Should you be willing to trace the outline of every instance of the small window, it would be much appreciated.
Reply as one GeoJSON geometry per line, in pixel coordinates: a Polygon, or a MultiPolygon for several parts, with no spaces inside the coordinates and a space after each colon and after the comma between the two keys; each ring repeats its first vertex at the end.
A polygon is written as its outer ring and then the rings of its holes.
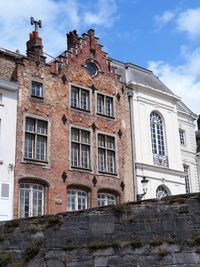
{"type": "Polygon", "coordinates": [[[71,166],[74,167],[86,169],[90,169],[90,133],[91,132],[80,129],[75,128],[71,128],[71,166]]]}
{"type": "Polygon", "coordinates": [[[87,193],[85,191],[70,189],[71,190],[67,190],[67,211],[71,211],[87,209],[87,193]]]}
{"type": "Polygon", "coordinates": [[[34,97],[39,98],[43,98],[43,84],[35,81],[32,81],[31,88],[31,96],[34,97]]]}
{"type": "Polygon", "coordinates": [[[186,144],[185,137],[185,131],[181,129],[179,129],[179,130],[180,144],[185,145],[186,144]]]}
{"type": "Polygon", "coordinates": [[[4,94],[0,93],[0,106],[2,104],[2,100],[3,96],[2,95],[4,94]]]}
{"type": "Polygon", "coordinates": [[[95,76],[97,73],[97,68],[95,64],[91,63],[87,63],[87,70],[90,75],[95,76]]]}
{"type": "Polygon", "coordinates": [[[156,198],[159,199],[163,199],[161,198],[166,197],[170,195],[170,190],[169,192],[168,188],[163,185],[160,185],[156,190],[156,198]]]}
{"type": "Polygon", "coordinates": [[[25,159],[28,159],[42,161],[47,161],[47,129],[48,123],[45,121],[33,118],[26,117],[25,132],[25,138],[24,155],[25,159]]]}
{"type": "Polygon", "coordinates": [[[185,175],[185,183],[186,193],[190,193],[190,180],[189,182],[190,178],[190,170],[188,165],[184,164],[183,167],[185,175]]]}
{"type": "Polygon", "coordinates": [[[78,87],[72,86],[71,87],[71,107],[79,109],[86,111],[88,111],[90,110],[89,95],[89,90],[86,90],[78,87]]]}
{"type": "Polygon", "coordinates": [[[106,193],[98,193],[98,206],[114,205],[116,204],[116,196],[112,194],[106,193]]]}
{"type": "Polygon", "coordinates": [[[114,174],[116,173],[116,164],[115,159],[116,155],[115,146],[115,138],[113,137],[101,134],[98,134],[98,171],[107,173],[114,174]]]}
{"type": "Polygon", "coordinates": [[[112,117],[113,119],[114,115],[114,112],[113,97],[108,96],[100,94],[97,94],[97,114],[100,115],[106,116],[108,117],[112,117]]]}
{"type": "Polygon", "coordinates": [[[1,185],[1,197],[4,198],[9,198],[9,184],[3,183],[1,185]]]}

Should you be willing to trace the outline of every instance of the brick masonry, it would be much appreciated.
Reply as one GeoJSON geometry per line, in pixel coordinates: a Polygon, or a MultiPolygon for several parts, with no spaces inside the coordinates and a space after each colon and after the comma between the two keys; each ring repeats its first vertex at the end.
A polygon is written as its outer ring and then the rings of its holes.
{"type": "Polygon", "coordinates": [[[63,53],[54,61],[49,64],[44,63],[44,59],[41,39],[34,32],[30,35],[31,39],[27,43],[27,47],[31,50],[31,43],[41,44],[34,53],[38,53],[34,59],[32,54],[27,57],[21,57],[17,59],[13,56],[8,57],[7,54],[0,54],[1,65],[0,70],[1,79],[10,80],[15,79],[19,84],[18,111],[17,123],[15,180],[14,201],[14,218],[18,217],[19,183],[24,182],[35,183],[44,185],[45,190],[44,199],[45,206],[44,213],[66,212],[66,192],[67,188],[78,188],[88,192],[88,208],[97,206],[97,193],[101,191],[115,194],[119,203],[133,200],[133,178],[131,164],[131,147],[129,113],[127,93],[123,85],[111,64],[94,34],[94,30],[90,30],[80,38],[75,31],[68,34],[68,51],[63,53]],[[48,161],[45,165],[35,161],[28,161],[24,160],[25,116],[34,116],[48,121],[48,161]],[[70,129],[71,125],[88,129],[91,133],[91,170],[87,171],[71,168],[70,159],[70,129]],[[116,175],[102,174],[98,173],[97,166],[97,132],[114,135],[116,142],[116,175]],[[70,108],[70,88],[71,84],[89,89],[91,98],[91,112],[88,113],[70,108]],[[114,97],[115,119],[98,116],[96,114],[96,92],[104,93],[114,97]],[[43,83],[44,91],[44,99],[32,98],[30,94],[30,85],[32,80],[38,80],[43,83]],[[97,66],[98,72],[97,76],[92,76],[88,73],[86,68],[89,61],[97,66]],[[61,175],[65,172],[67,177],[64,183],[61,175]],[[63,115],[67,119],[65,125],[62,121],[63,115]],[[93,179],[95,175],[97,182],[94,186],[93,179]],[[94,123],[96,127],[94,131],[92,127],[94,123]],[[39,40],[34,41],[33,38],[39,38],[39,40]],[[123,182],[125,186],[123,191],[123,182]],[[118,134],[121,131],[122,135],[118,134]]]}
{"type": "Polygon", "coordinates": [[[180,195],[166,198],[162,200],[148,200],[138,203],[129,203],[121,205],[111,206],[55,215],[46,215],[41,217],[17,220],[6,222],[0,224],[0,262],[7,259],[8,265],[5,264],[0,266],[12,266],[75,267],[113,267],[115,266],[126,267],[196,267],[200,266],[200,252],[199,248],[200,238],[200,194],[191,194],[189,195],[180,195]]]}

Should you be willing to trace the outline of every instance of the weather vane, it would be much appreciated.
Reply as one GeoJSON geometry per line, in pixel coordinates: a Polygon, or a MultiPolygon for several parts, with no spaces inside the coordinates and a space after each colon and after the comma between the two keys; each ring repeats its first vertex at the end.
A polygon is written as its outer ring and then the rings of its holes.
{"type": "Polygon", "coordinates": [[[35,32],[38,32],[38,28],[42,28],[42,21],[40,20],[36,21],[38,20],[34,20],[33,16],[32,18],[31,16],[30,21],[31,25],[34,25],[35,23],[35,32]]]}

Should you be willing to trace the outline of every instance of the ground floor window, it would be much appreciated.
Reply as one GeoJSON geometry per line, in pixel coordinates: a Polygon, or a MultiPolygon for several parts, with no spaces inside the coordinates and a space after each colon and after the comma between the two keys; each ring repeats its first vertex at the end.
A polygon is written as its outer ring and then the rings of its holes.
{"type": "Polygon", "coordinates": [[[87,209],[87,192],[79,190],[72,189],[68,189],[70,190],[67,190],[67,211],[71,211],[87,209]]]}
{"type": "Polygon", "coordinates": [[[20,218],[23,218],[35,216],[39,216],[43,215],[44,209],[44,187],[41,185],[37,184],[21,183],[19,187],[19,214],[20,218]]]}
{"type": "Polygon", "coordinates": [[[98,193],[98,206],[101,206],[112,205],[116,204],[116,196],[112,194],[106,193],[98,193]]]}
{"type": "Polygon", "coordinates": [[[170,195],[170,192],[169,191],[165,186],[161,185],[156,189],[156,197],[157,199],[161,199],[162,198],[170,195]]]}

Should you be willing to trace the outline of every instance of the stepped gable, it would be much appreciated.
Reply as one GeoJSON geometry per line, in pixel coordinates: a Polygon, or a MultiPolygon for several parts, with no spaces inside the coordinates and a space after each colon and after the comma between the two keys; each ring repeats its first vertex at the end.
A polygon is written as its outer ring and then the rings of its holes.
{"type": "Polygon", "coordinates": [[[93,76],[102,74],[108,77],[115,79],[120,80],[120,75],[116,73],[115,69],[112,65],[111,59],[108,59],[107,54],[102,50],[103,46],[98,43],[99,38],[95,36],[95,32],[92,28],[85,33],[82,34],[82,37],[79,37],[76,30],[72,31],[67,34],[67,45],[68,49],[59,56],[56,59],[53,64],[57,62],[64,63],[71,66],[77,67],[81,66],[87,70],[89,65],[94,67],[94,72],[96,67],[96,72],[93,76]]]}

